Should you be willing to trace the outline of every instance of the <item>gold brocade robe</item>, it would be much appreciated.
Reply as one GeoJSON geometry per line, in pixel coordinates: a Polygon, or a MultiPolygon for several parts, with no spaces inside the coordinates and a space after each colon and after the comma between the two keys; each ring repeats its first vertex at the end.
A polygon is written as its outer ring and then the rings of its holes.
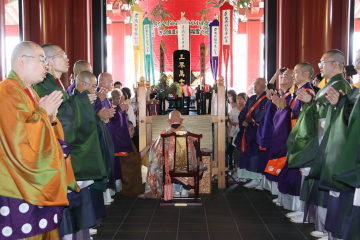
{"type": "MultiPolygon", "coordinates": [[[[145,193],[149,193],[151,191],[154,196],[159,198],[163,193],[163,165],[162,161],[163,155],[163,145],[162,140],[160,135],[155,142],[151,147],[149,155],[149,160],[147,180],[147,184],[145,189],[145,193]]],[[[176,151],[175,172],[187,172],[186,143],[186,138],[178,138],[176,142],[174,137],[169,137],[171,138],[165,140],[165,146],[166,150],[165,153],[167,154],[169,165],[169,169],[172,170],[174,169],[174,157],[175,143],[176,145],[176,151]]],[[[189,137],[187,141],[189,165],[189,169],[194,171],[197,167],[197,161],[195,148],[193,141],[196,139],[189,137]]],[[[175,131],[177,135],[182,135],[187,133],[188,131],[185,127],[181,126],[176,129],[170,128],[160,133],[163,134],[167,134],[171,133],[175,131]]],[[[175,179],[179,181],[182,184],[187,185],[194,186],[194,179],[186,177],[176,177],[175,179]]],[[[204,166],[201,162],[199,168],[202,172],[204,167],[204,166]]]]}
{"type": "Polygon", "coordinates": [[[56,137],[63,139],[63,131],[60,123],[56,118],[57,124],[54,130],[45,110],[38,107],[39,96],[33,91],[35,95],[35,102],[32,101],[25,91],[22,83],[14,72],[11,71],[7,79],[0,83],[0,108],[1,112],[0,117],[0,196],[22,199],[31,204],[41,206],[65,206],[69,205],[67,198],[67,188],[78,191],[79,189],[77,185],[72,171],[70,157],[65,164],[62,148],[56,137]]]}

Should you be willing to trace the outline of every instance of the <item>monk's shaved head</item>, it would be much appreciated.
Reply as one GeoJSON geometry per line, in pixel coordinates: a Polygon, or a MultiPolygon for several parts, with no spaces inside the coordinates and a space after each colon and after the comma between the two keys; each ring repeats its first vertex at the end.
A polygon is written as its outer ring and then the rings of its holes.
{"type": "Polygon", "coordinates": [[[100,88],[104,88],[108,90],[108,91],[112,91],[113,87],[113,78],[112,74],[106,72],[102,72],[98,77],[98,85],[100,88]]]}
{"type": "Polygon", "coordinates": [[[98,79],[99,83],[103,81],[104,80],[109,80],[113,79],[112,75],[110,73],[104,72],[100,74],[99,73],[98,79]]]}
{"type": "Polygon", "coordinates": [[[77,79],[76,85],[78,86],[80,83],[81,82],[91,83],[94,82],[94,78],[95,79],[95,83],[96,83],[96,79],[95,75],[88,71],[83,71],[78,74],[77,79]]]}
{"type": "Polygon", "coordinates": [[[255,80],[254,87],[254,91],[259,97],[264,91],[265,93],[266,85],[266,79],[264,78],[258,78],[255,80]]]}
{"type": "Polygon", "coordinates": [[[45,44],[41,45],[41,46],[43,49],[45,53],[46,58],[47,57],[51,57],[54,56],[57,51],[57,50],[59,47],[58,45],[50,43],[45,44]]]}
{"type": "Polygon", "coordinates": [[[266,85],[266,79],[264,78],[257,78],[257,82],[258,80],[261,84],[266,85]]]}
{"type": "Polygon", "coordinates": [[[17,74],[20,79],[25,79],[28,84],[31,85],[44,81],[43,80],[46,76],[48,66],[43,49],[37,44],[33,42],[29,41],[24,41],[26,42],[21,42],[16,45],[13,50],[11,57],[11,70],[17,74]]]}
{"type": "Polygon", "coordinates": [[[91,93],[94,93],[96,90],[96,76],[90,72],[86,71],[83,71],[79,73],[76,79],[76,90],[78,90],[80,92],[87,90],[91,93]]]}
{"type": "Polygon", "coordinates": [[[18,43],[13,50],[11,57],[11,67],[13,70],[16,66],[18,57],[25,55],[31,56],[35,51],[37,48],[41,48],[39,45],[33,42],[29,41],[26,41],[18,43]]]}
{"type": "Polygon", "coordinates": [[[74,65],[73,71],[76,78],[78,74],[80,73],[78,72],[85,71],[92,72],[92,70],[91,66],[89,62],[82,60],[78,60],[80,61],[77,61],[74,65]]]}
{"type": "Polygon", "coordinates": [[[180,112],[178,111],[174,111],[170,112],[169,116],[169,120],[171,120],[174,124],[174,122],[181,123],[179,122],[183,119],[180,112]]]}
{"type": "Polygon", "coordinates": [[[337,61],[339,64],[339,68],[342,72],[343,67],[344,69],[345,61],[345,56],[342,51],[336,49],[332,49],[334,50],[331,50],[325,53],[329,55],[331,61],[337,61]]]}

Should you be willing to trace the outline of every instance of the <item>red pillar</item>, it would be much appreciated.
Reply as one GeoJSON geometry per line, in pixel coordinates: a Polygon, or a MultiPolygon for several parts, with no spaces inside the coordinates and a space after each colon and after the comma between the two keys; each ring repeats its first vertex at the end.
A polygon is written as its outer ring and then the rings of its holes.
{"type": "Polygon", "coordinates": [[[124,85],[122,86],[126,86],[126,62],[125,64],[126,50],[125,45],[126,43],[125,39],[126,35],[126,30],[125,25],[126,25],[123,20],[116,20],[114,21],[112,17],[112,23],[110,27],[111,28],[112,48],[112,60],[113,70],[112,74],[115,81],[118,80],[124,85]]]}
{"type": "Polygon", "coordinates": [[[4,0],[0,0],[0,81],[2,81],[6,76],[6,61],[5,42],[5,5],[6,1],[4,0]]]}
{"type": "Polygon", "coordinates": [[[65,51],[69,58],[70,68],[68,74],[63,74],[61,80],[66,88],[69,84],[69,77],[72,72],[74,63],[78,60],[85,60],[91,62],[90,52],[91,46],[91,29],[89,29],[89,21],[91,24],[91,11],[89,11],[91,3],[91,0],[79,0],[75,1],[71,0],[64,0],[60,1],[56,0],[23,0],[24,18],[24,40],[29,41],[33,41],[41,45],[45,43],[54,43],[60,46],[65,51]]]}
{"type": "MultiPolygon", "coordinates": [[[[127,28],[125,22],[126,17],[129,15],[128,11],[118,9],[113,11],[107,11],[107,15],[112,22],[108,27],[109,31],[108,35],[111,36],[112,48],[112,74],[115,81],[119,80],[123,86],[126,86],[126,39],[127,31],[126,33],[127,28]]],[[[133,51],[131,49],[127,51],[133,51]]]]}
{"type": "Polygon", "coordinates": [[[348,57],[348,35],[349,0],[319,0],[315,1],[311,0],[294,1],[282,0],[278,0],[278,50],[279,54],[277,66],[293,68],[298,63],[303,61],[308,62],[313,66],[315,73],[319,71],[317,64],[324,53],[329,50],[334,49],[338,49],[344,52],[345,56],[348,57]]]}
{"type": "MultiPolygon", "coordinates": [[[[247,36],[247,87],[251,86],[253,82],[253,79],[260,77],[260,72],[261,60],[260,58],[262,49],[261,48],[261,35],[263,31],[263,24],[260,20],[263,12],[261,10],[261,13],[253,15],[250,14],[246,16],[248,18],[246,30],[247,36]]],[[[247,93],[250,94],[250,89],[247,93]]]]}

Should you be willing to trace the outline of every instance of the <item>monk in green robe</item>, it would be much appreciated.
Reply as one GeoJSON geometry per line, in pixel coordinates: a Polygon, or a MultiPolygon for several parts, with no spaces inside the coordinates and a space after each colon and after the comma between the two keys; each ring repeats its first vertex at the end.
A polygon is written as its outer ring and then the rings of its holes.
{"type": "Polygon", "coordinates": [[[300,168],[305,179],[302,185],[301,196],[301,200],[305,201],[304,221],[310,222],[314,222],[316,231],[311,234],[317,237],[327,236],[325,229],[325,220],[329,195],[329,190],[319,189],[321,169],[326,157],[324,154],[328,141],[328,133],[331,122],[326,120],[327,115],[333,108],[326,96],[327,90],[331,87],[346,94],[351,89],[342,72],[345,62],[344,54],[338,50],[330,50],[323,55],[320,61],[319,66],[322,76],[327,79],[327,83],[314,97],[304,90],[300,89],[297,93],[299,100],[305,103],[296,123],[288,139],[287,146],[287,159],[289,168],[300,168]]]}
{"type": "MultiPolygon", "coordinates": [[[[66,207],[63,212],[63,216],[60,227],[60,237],[72,234],[74,238],[78,238],[82,239],[89,238],[89,227],[96,225],[96,220],[94,214],[94,210],[88,186],[94,183],[96,179],[102,180],[107,175],[104,166],[99,145],[99,138],[96,129],[96,118],[91,101],[95,100],[97,96],[93,93],[87,92],[70,97],[64,88],[61,78],[62,74],[68,72],[69,65],[69,61],[66,54],[59,45],[49,43],[42,45],[48,64],[46,78],[41,82],[34,85],[35,91],[42,97],[50,94],[55,91],[61,91],[63,101],[58,111],[57,115],[64,130],[65,141],[70,144],[70,153],[72,161],[72,166],[75,172],[75,177],[81,190],[79,194],[68,192],[68,198],[70,203],[70,207],[66,207]]],[[[78,73],[85,70],[92,71],[91,65],[85,61],[77,61],[74,65],[74,72],[78,73]]]]}
{"type": "MultiPolygon", "coordinates": [[[[330,88],[328,91],[328,100],[334,106],[334,110],[326,118],[332,118],[332,126],[329,132],[329,143],[326,149],[325,153],[327,157],[321,172],[320,183],[320,187],[330,190],[330,197],[328,205],[328,211],[325,224],[326,230],[330,231],[332,237],[340,239],[358,239],[360,235],[359,225],[360,221],[360,213],[359,194],[356,193],[360,187],[359,180],[358,167],[359,145],[360,141],[359,136],[359,109],[360,104],[359,100],[359,89],[354,89],[345,96],[334,89],[330,88]]],[[[360,50],[358,49],[354,67],[360,75],[360,50]]]]}

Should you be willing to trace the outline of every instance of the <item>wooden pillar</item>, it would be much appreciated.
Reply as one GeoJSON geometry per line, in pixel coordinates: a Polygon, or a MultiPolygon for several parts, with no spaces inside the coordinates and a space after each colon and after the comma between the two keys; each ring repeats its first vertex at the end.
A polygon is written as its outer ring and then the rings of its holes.
{"type": "Polygon", "coordinates": [[[277,67],[286,67],[293,68],[298,63],[303,61],[308,62],[313,66],[315,73],[319,72],[317,65],[324,53],[332,49],[338,49],[342,51],[348,60],[349,16],[349,0],[319,0],[315,1],[311,0],[294,1],[282,0],[278,0],[278,37],[277,46],[279,55],[277,67]]]}
{"type": "Polygon", "coordinates": [[[0,0],[0,81],[1,81],[6,78],[6,61],[5,42],[5,2],[7,1],[3,0],[0,0]]]}
{"type": "Polygon", "coordinates": [[[144,77],[140,77],[140,81],[138,89],[139,115],[139,151],[140,151],[146,147],[147,136],[146,121],[146,88],[145,79],[144,77]]]}
{"type": "Polygon", "coordinates": [[[150,81],[146,81],[146,100],[149,101],[150,101],[150,81]]]}
{"type": "Polygon", "coordinates": [[[77,60],[85,60],[91,63],[90,53],[91,53],[91,30],[89,27],[91,20],[91,0],[64,0],[60,1],[56,0],[23,0],[22,10],[23,16],[22,22],[23,32],[23,40],[36,42],[40,45],[47,43],[53,43],[59,45],[66,53],[69,59],[70,68],[68,73],[62,75],[61,79],[65,87],[69,87],[69,77],[72,72],[72,67],[77,60]]]}
{"type": "Polygon", "coordinates": [[[218,162],[218,188],[223,190],[226,186],[225,177],[225,135],[226,130],[225,123],[225,111],[226,107],[225,106],[226,102],[225,93],[224,79],[221,75],[218,82],[219,83],[218,88],[218,127],[217,131],[218,135],[218,150],[217,154],[218,162]]]}

